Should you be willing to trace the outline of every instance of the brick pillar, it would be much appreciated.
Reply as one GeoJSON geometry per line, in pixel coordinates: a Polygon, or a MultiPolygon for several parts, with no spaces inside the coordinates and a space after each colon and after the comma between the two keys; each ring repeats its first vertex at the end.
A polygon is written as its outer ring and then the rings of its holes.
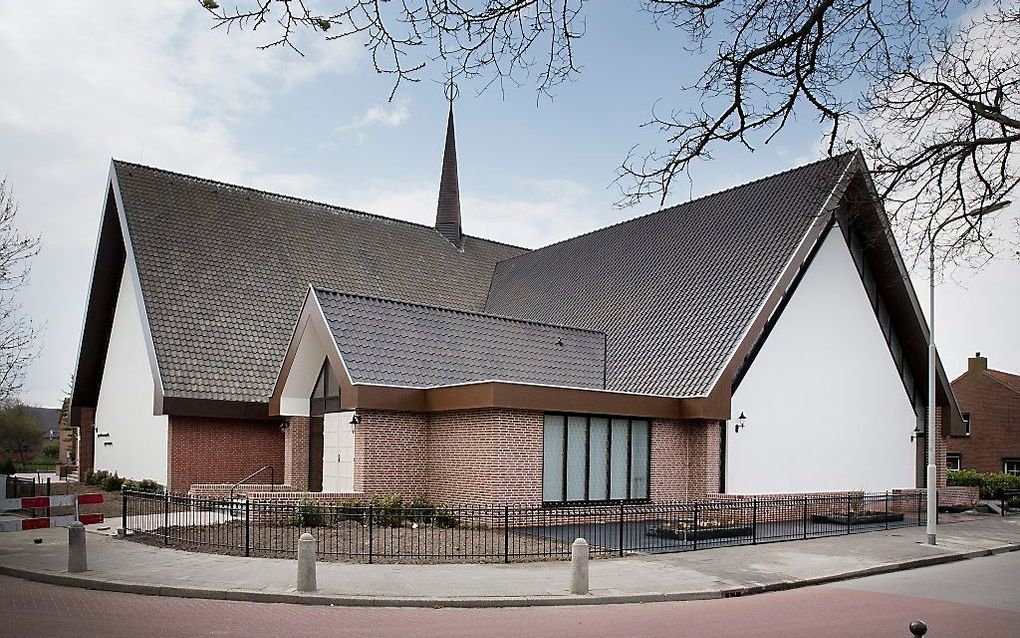
{"type": "Polygon", "coordinates": [[[293,416],[288,418],[289,425],[285,433],[285,454],[284,483],[291,486],[296,490],[308,490],[309,472],[309,417],[293,416]]]}
{"type": "Polygon", "coordinates": [[[84,481],[86,475],[90,472],[94,471],[94,460],[95,428],[94,424],[95,412],[95,408],[80,408],[80,415],[78,461],[79,473],[79,480],[84,481]]]}
{"type": "Polygon", "coordinates": [[[947,411],[940,407],[936,408],[936,425],[937,429],[936,448],[936,458],[937,486],[941,488],[947,486],[948,473],[946,456],[947,450],[947,444],[946,435],[950,429],[948,419],[943,419],[946,415],[947,411]]]}

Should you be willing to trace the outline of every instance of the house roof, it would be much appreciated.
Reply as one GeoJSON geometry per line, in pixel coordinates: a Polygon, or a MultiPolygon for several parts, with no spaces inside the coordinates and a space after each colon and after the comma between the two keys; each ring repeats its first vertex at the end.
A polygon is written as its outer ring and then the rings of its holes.
{"type": "Polygon", "coordinates": [[[607,389],[682,397],[707,395],[810,229],[854,158],[848,153],[736,187],[511,258],[497,265],[485,312],[538,321],[558,323],[604,331],[607,335],[607,389]]]}
{"type": "MultiPolygon", "coordinates": [[[[430,227],[115,160],[112,167],[113,187],[121,200],[165,397],[267,402],[295,320],[310,285],[465,310],[482,310],[495,262],[524,252],[518,247],[466,236],[460,250],[430,227]]],[[[90,302],[96,296],[96,273],[90,302]]]]}
{"type": "Polygon", "coordinates": [[[314,293],[353,383],[423,388],[491,380],[584,388],[603,388],[605,334],[598,332],[358,295],[316,288],[314,293]]]}
{"type": "Polygon", "coordinates": [[[983,372],[983,374],[997,381],[1015,392],[1020,393],[1020,375],[1013,374],[1001,371],[988,369],[983,372]]]}

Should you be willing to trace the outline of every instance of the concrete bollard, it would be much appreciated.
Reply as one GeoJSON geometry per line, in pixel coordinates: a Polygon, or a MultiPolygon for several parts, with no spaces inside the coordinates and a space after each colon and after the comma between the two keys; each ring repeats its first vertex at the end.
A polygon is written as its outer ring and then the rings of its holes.
{"type": "Polygon", "coordinates": [[[78,573],[87,571],[86,531],[84,525],[77,521],[72,523],[68,527],[68,567],[67,571],[70,573],[78,573]]]}
{"type": "Polygon", "coordinates": [[[584,538],[578,538],[572,543],[571,550],[571,583],[570,590],[572,594],[585,595],[589,593],[589,545],[584,538]]]}
{"type": "Polygon", "coordinates": [[[306,592],[316,591],[317,587],[316,578],[316,552],[317,544],[315,538],[308,532],[302,534],[298,542],[297,591],[306,592]]]}

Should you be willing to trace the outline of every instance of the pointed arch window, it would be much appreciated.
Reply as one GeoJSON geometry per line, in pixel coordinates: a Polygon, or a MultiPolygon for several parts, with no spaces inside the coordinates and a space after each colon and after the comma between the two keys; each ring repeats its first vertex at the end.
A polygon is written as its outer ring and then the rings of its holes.
{"type": "Polygon", "coordinates": [[[310,398],[310,416],[316,416],[331,412],[340,412],[340,391],[338,379],[330,368],[328,359],[324,359],[310,398]]]}

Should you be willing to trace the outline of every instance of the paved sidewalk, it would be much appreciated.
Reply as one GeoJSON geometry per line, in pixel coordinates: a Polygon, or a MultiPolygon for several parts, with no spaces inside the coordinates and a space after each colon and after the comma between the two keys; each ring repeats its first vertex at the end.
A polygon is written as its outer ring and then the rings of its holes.
{"type": "Polygon", "coordinates": [[[683,553],[591,561],[591,596],[569,595],[569,563],[564,561],[502,565],[379,565],[318,563],[318,593],[304,594],[294,591],[296,561],[200,554],[143,545],[96,533],[88,534],[88,573],[66,574],[66,529],[0,533],[0,573],[49,583],[144,594],[291,603],[386,606],[500,606],[563,605],[709,599],[797,587],[1020,549],[1020,520],[974,515],[972,520],[939,526],[939,546],[926,546],[923,527],[751,546],[730,547],[683,553]],[[43,538],[43,544],[32,543],[34,535],[43,538]]]}

